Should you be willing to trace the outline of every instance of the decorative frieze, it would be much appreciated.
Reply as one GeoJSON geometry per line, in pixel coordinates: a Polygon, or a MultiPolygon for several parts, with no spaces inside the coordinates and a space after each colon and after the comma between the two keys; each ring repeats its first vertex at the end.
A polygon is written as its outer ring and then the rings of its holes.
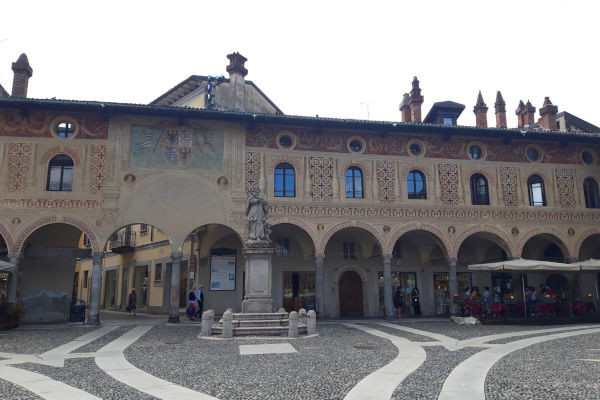
{"type": "Polygon", "coordinates": [[[440,183],[442,191],[442,195],[441,200],[443,205],[454,205],[458,204],[458,166],[451,164],[440,164],[438,168],[439,172],[440,183]]]}
{"type": "Polygon", "coordinates": [[[515,167],[500,167],[500,180],[502,189],[503,197],[503,201],[505,206],[514,207],[518,206],[518,194],[517,175],[515,167]]]}
{"type": "Polygon", "coordinates": [[[332,199],[333,162],[331,158],[323,157],[310,157],[309,164],[309,172],[311,180],[312,188],[311,196],[313,201],[331,201],[332,199]]]}
{"type": "Polygon", "coordinates": [[[108,121],[98,115],[78,113],[59,114],[42,112],[32,112],[25,116],[18,110],[10,110],[0,110],[0,136],[37,137],[42,137],[53,138],[52,129],[55,127],[51,124],[59,117],[75,122],[79,128],[79,132],[75,135],[73,139],[108,139],[108,121]]]}
{"type": "Polygon", "coordinates": [[[390,203],[394,201],[394,177],[395,173],[394,162],[388,161],[378,160],[376,163],[376,175],[378,183],[378,198],[381,203],[390,203]]]}
{"type": "Polygon", "coordinates": [[[562,208],[575,208],[576,206],[575,194],[574,175],[573,169],[561,168],[556,168],[556,175],[557,183],[559,194],[559,203],[562,208]]]}
{"type": "Polygon", "coordinates": [[[102,200],[92,200],[70,199],[2,199],[0,202],[0,208],[23,209],[47,209],[64,208],[68,209],[81,208],[87,209],[96,208],[100,208],[104,205],[102,200]]]}
{"type": "Polygon", "coordinates": [[[9,148],[8,158],[9,174],[8,191],[11,193],[22,193],[26,191],[27,187],[27,177],[29,173],[30,166],[29,165],[32,158],[32,145],[27,143],[12,143],[9,148]]]}

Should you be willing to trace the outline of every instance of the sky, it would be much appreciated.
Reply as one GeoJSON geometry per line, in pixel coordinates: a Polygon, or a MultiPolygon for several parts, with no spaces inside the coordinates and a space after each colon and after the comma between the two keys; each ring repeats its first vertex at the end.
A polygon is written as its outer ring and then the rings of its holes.
{"type": "Polygon", "coordinates": [[[546,95],[562,111],[567,111],[598,126],[600,122],[597,96],[600,91],[598,30],[599,0],[487,0],[305,1],[299,2],[277,1],[98,1],[55,1],[7,1],[0,3],[0,82],[9,93],[12,86],[11,64],[25,51],[34,71],[29,83],[28,97],[104,101],[147,104],[191,75],[226,75],[227,54],[238,51],[247,58],[248,80],[253,81],[285,114],[371,120],[401,121],[399,106],[403,93],[410,91],[413,75],[419,78],[424,99],[422,113],[424,117],[434,102],[451,100],[467,106],[458,121],[462,125],[475,125],[474,107],[479,89],[488,107],[488,124],[495,126],[494,103],[497,89],[505,99],[509,127],[516,127],[517,119],[515,113],[519,100],[530,101],[539,110],[546,95]]]}

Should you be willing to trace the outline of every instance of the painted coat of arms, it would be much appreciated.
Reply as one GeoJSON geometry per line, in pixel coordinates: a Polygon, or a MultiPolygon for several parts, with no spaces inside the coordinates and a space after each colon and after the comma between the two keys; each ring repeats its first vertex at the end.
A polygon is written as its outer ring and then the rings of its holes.
{"type": "Polygon", "coordinates": [[[224,140],[221,132],[199,130],[188,127],[154,127],[132,126],[131,141],[131,168],[138,169],[183,169],[213,171],[223,171],[223,154],[224,140]]]}

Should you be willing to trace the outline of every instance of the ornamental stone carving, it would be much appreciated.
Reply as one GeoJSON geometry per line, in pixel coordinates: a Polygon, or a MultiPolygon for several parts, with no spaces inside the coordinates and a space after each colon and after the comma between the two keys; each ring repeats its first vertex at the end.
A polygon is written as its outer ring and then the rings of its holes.
{"type": "Polygon", "coordinates": [[[253,152],[246,152],[246,189],[249,190],[255,185],[257,185],[259,181],[261,168],[261,153],[253,152]]]}
{"type": "Polygon", "coordinates": [[[27,187],[27,179],[30,167],[30,162],[32,158],[32,145],[27,143],[14,143],[10,145],[8,155],[8,166],[9,164],[8,173],[8,191],[11,193],[22,193],[26,191],[27,187]]]}
{"type": "Polygon", "coordinates": [[[575,194],[574,173],[573,169],[563,168],[556,168],[556,180],[558,188],[559,194],[559,203],[562,208],[575,208],[576,206],[575,194]]]}
{"type": "Polygon", "coordinates": [[[323,157],[310,157],[309,162],[309,171],[312,189],[311,196],[313,201],[332,201],[332,196],[333,164],[331,158],[323,157]]]}
{"type": "Polygon", "coordinates": [[[378,160],[376,163],[376,175],[379,189],[377,194],[378,198],[381,203],[390,203],[394,201],[394,183],[395,167],[393,162],[391,161],[378,160]]]}
{"type": "Polygon", "coordinates": [[[503,201],[504,205],[510,207],[514,207],[518,206],[518,191],[517,172],[515,167],[500,167],[500,181],[502,189],[503,201]]]}

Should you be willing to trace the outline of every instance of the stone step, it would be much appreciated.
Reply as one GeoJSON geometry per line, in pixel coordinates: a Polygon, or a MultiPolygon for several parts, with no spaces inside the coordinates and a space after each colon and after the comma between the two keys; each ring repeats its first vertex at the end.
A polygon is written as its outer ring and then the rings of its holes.
{"type": "Polygon", "coordinates": [[[277,320],[290,318],[287,313],[233,313],[233,320],[266,320],[273,319],[277,320]]]}
{"type": "MultiPolygon", "coordinates": [[[[254,326],[282,326],[286,327],[290,324],[288,319],[270,319],[266,320],[233,320],[233,327],[254,326]]],[[[221,323],[223,321],[218,321],[221,323]]]]}
{"type": "MultiPolygon", "coordinates": [[[[288,336],[288,326],[245,326],[243,327],[233,327],[233,336],[288,336]]],[[[222,326],[214,324],[212,328],[213,335],[221,335],[223,330],[222,326]]],[[[306,334],[307,326],[299,323],[298,334],[306,334]]]]}

